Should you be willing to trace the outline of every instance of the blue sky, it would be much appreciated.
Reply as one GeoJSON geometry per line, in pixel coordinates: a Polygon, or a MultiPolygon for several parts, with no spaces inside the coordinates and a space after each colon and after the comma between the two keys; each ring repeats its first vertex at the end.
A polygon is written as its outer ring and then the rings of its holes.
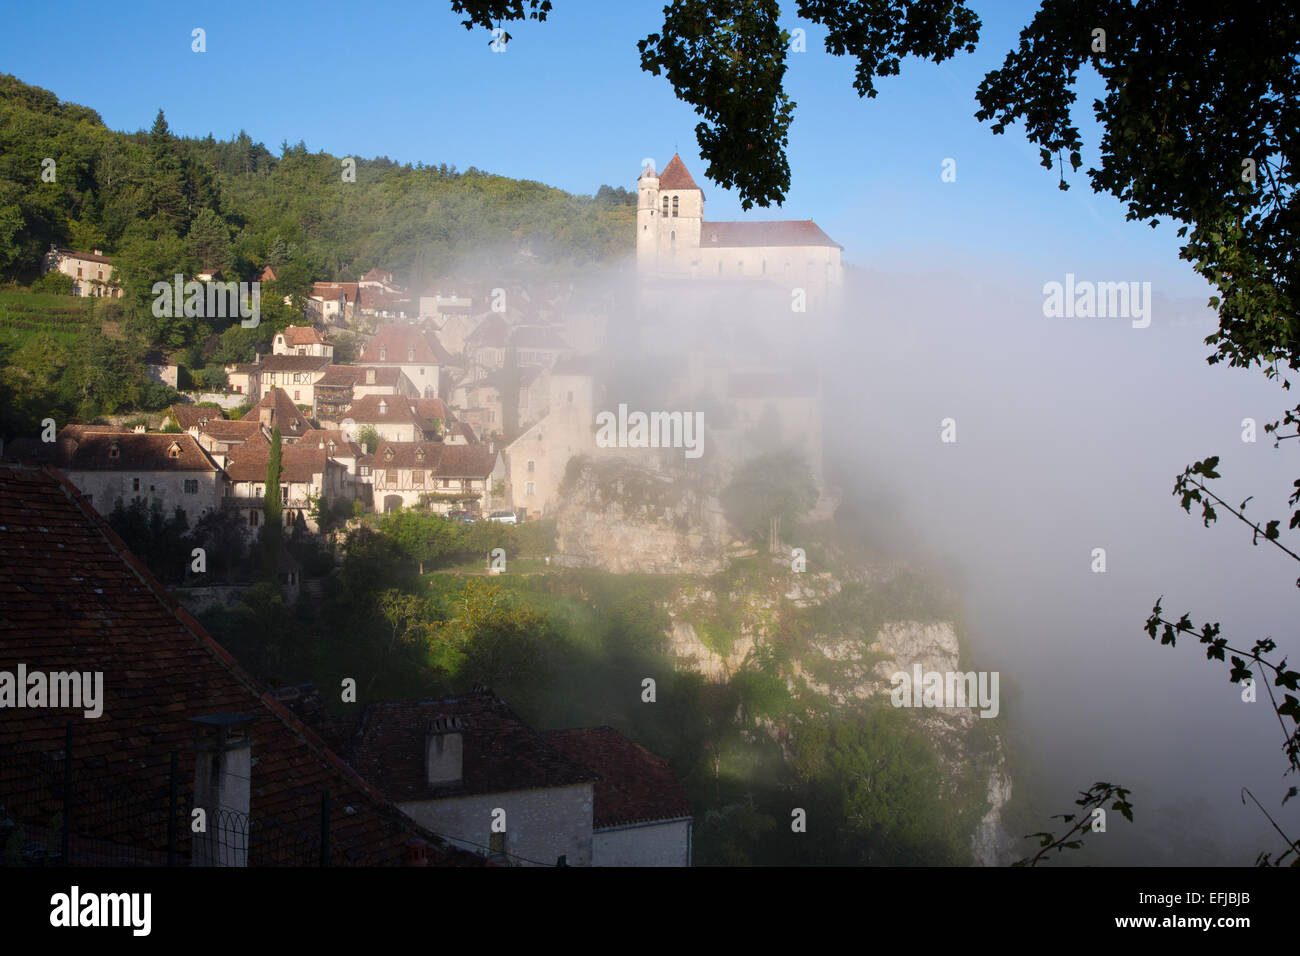
{"type": "MultiPolygon", "coordinates": [[[[142,2],[107,10],[102,4],[66,4],[55,31],[39,4],[13,7],[0,46],[2,69],[97,110],[117,130],[147,129],[160,106],[178,134],[229,136],[242,128],[277,152],[283,139],[333,153],[470,166],[591,194],[603,183],[631,187],[646,155],[663,167],[676,147],[705,190],[708,218],[813,218],[846,248],[846,260],[865,266],[992,270],[1011,265],[1052,280],[1069,271],[1098,278],[1152,281],[1158,294],[1201,296],[1203,285],[1177,257],[1174,230],[1127,223],[1120,203],[1091,193],[1081,172],[1065,194],[1017,130],[996,138],[974,118],[974,92],[984,72],[1000,63],[1037,6],[1027,2],[974,3],[984,24],[978,49],[940,66],[915,60],[906,62],[901,76],[878,81],[879,97],[862,101],[852,89],[853,61],[824,53],[819,29],[788,15],[783,25],[808,29],[808,52],[791,56],[786,88],[798,105],[788,147],[794,182],[785,206],[742,212],[735,196],[705,181],[693,131],[698,117],[674,97],[666,79],[641,72],[636,41],[661,25],[663,0],[560,0],[546,24],[514,24],[508,50],[493,54],[485,31],[465,31],[447,0],[361,4],[327,0],[310,3],[231,3],[210,7],[142,2]],[[957,182],[942,183],[940,165],[949,156],[957,162],[957,182]],[[206,29],[207,53],[191,52],[191,29],[206,29]]],[[[1089,109],[1095,88],[1080,98],[1079,121],[1093,148],[1098,140],[1089,109]]]]}

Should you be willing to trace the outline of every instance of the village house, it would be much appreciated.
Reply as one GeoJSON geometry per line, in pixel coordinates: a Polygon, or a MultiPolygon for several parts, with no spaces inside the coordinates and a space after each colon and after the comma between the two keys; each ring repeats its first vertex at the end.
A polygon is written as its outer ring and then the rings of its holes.
{"type": "Polygon", "coordinates": [[[307,303],[308,312],[313,318],[332,325],[346,325],[354,323],[359,316],[360,291],[357,283],[335,282],[315,282],[307,303]]]}
{"type": "Polygon", "coordinates": [[[261,423],[257,420],[232,420],[216,417],[212,417],[201,423],[187,428],[188,432],[196,437],[202,447],[215,457],[224,456],[233,448],[259,436],[269,437],[269,430],[264,432],[261,423]]]}
{"type": "Polygon", "coordinates": [[[606,727],[537,733],[488,689],[480,688],[463,697],[369,704],[343,727],[335,720],[333,728],[347,761],[413,819],[458,846],[505,865],[632,866],[688,866],[691,858],[691,812],[680,785],[666,762],[606,727]]]}
{"type": "Polygon", "coordinates": [[[566,343],[560,329],[555,326],[519,325],[511,329],[508,340],[509,347],[515,349],[518,366],[541,366],[549,369],[560,359],[574,354],[574,350],[566,343]]]}
{"type": "Polygon", "coordinates": [[[160,350],[152,350],[144,355],[145,372],[146,377],[153,381],[170,387],[174,389],[178,387],[179,369],[177,363],[170,361],[160,350]]]}
{"type": "Polygon", "coordinates": [[[316,419],[324,421],[337,421],[344,417],[347,409],[356,399],[371,395],[418,397],[420,393],[399,367],[386,367],[343,365],[330,365],[314,386],[315,403],[314,408],[316,419]]]}
{"type": "MultiPolygon", "coordinates": [[[[452,388],[451,399],[455,407],[467,410],[465,418],[488,433],[502,434],[505,422],[503,393],[508,387],[506,370],[496,370],[479,379],[466,379],[452,388]]],[[[548,374],[546,369],[535,366],[522,366],[517,369],[517,412],[516,427],[525,428],[540,419],[546,413],[548,397],[548,374]]]]}
{"type": "Polygon", "coordinates": [[[312,326],[300,326],[290,325],[275,335],[272,346],[273,354],[327,357],[332,359],[334,351],[333,345],[325,340],[321,334],[312,326]]]}
{"type": "Polygon", "coordinates": [[[26,842],[49,849],[34,864],[82,867],[125,864],[157,866],[482,865],[481,856],[457,850],[401,812],[243,668],[175,601],[69,480],[47,466],[0,465],[0,590],[6,597],[0,632],[0,671],[103,674],[96,718],[84,720],[80,711],[46,707],[8,708],[0,725],[0,805],[5,808],[0,827],[26,835],[26,842]],[[199,835],[188,825],[193,807],[206,810],[207,829],[199,835]],[[70,817],[62,790],[71,781],[82,798],[70,817]],[[54,820],[70,828],[66,843],[49,827],[54,820]],[[170,808],[185,820],[173,829],[165,825],[170,808]]]}
{"type": "Polygon", "coordinates": [[[273,429],[279,428],[285,445],[291,445],[314,430],[314,426],[289,397],[283,388],[271,388],[243,417],[243,421],[258,423],[260,431],[269,435],[273,429]]]}
{"type": "Polygon", "coordinates": [[[218,507],[225,488],[225,478],[219,465],[190,434],[143,433],[69,424],[59,432],[54,444],[30,440],[12,442],[5,453],[11,460],[30,459],[50,464],[62,470],[90,504],[107,515],[119,504],[126,506],[139,501],[149,508],[158,507],[169,517],[179,510],[191,524],[205,513],[218,507]]]}
{"type": "Polygon", "coordinates": [[[595,447],[594,438],[595,405],[598,397],[594,376],[594,363],[589,357],[563,360],[550,371],[548,411],[544,417],[526,429],[504,449],[507,474],[507,493],[512,508],[524,511],[527,519],[543,517],[555,503],[570,459],[576,455],[591,453],[595,447]]]}
{"type": "MultiPolygon", "coordinates": [[[[310,532],[320,530],[310,513],[313,498],[328,501],[352,496],[345,465],[331,458],[327,449],[311,441],[295,445],[282,445],[280,484],[282,515],[285,526],[291,528],[300,520],[310,532]]],[[[222,506],[235,511],[250,530],[258,528],[263,518],[270,449],[270,442],[261,437],[232,448],[225,463],[226,485],[222,506]]]]}
{"type": "Polygon", "coordinates": [[[488,513],[502,505],[506,470],[501,456],[492,444],[451,444],[435,441],[396,442],[380,442],[373,454],[362,457],[359,462],[359,480],[372,484],[374,508],[379,513],[386,513],[400,507],[426,506],[439,514],[454,510],[488,513]]]}
{"type": "Polygon", "coordinates": [[[416,387],[421,397],[437,397],[441,396],[440,369],[450,363],[450,356],[432,334],[428,335],[412,324],[389,323],[382,326],[369,341],[359,360],[359,364],[399,368],[416,387]]]}
{"type": "Polygon", "coordinates": [[[345,412],[345,419],[350,419],[354,423],[357,434],[368,426],[374,428],[381,440],[393,442],[411,442],[432,440],[440,433],[441,425],[439,420],[426,414],[430,407],[417,405],[417,400],[399,396],[370,395],[355,400],[345,412]]]}
{"type": "Polygon", "coordinates": [[[463,354],[469,337],[489,313],[475,314],[468,309],[452,311],[445,313],[446,317],[438,331],[439,341],[450,354],[463,354]]]}
{"type": "Polygon", "coordinates": [[[465,357],[469,365],[471,377],[480,377],[494,370],[504,367],[506,352],[509,342],[509,330],[504,318],[499,314],[488,314],[465,339],[464,348],[465,357]]]}
{"type": "Polygon", "coordinates": [[[245,394],[253,401],[259,401],[271,388],[282,388],[288,393],[294,403],[312,407],[314,403],[314,383],[325,374],[332,361],[329,356],[276,354],[264,356],[259,354],[255,363],[226,366],[229,385],[237,392],[245,394]]]}
{"type": "Polygon", "coordinates": [[[112,277],[114,269],[111,259],[105,256],[97,249],[89,253],[60,248],[52,244],[43,262],[43,272],[58,271],[74,279],[73,295],[83,297],[99,297],[120,298],[123,290],[112,277]]]}

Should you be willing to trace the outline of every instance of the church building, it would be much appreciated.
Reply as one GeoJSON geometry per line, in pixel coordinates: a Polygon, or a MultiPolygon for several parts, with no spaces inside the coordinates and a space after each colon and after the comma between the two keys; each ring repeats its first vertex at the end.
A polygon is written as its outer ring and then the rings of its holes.
{"type": "Polygon", "coordinates": [[[841,247],[811,220],[709,222],[703,218],[704,195],[676,153],[661,174],[648,164],[638,180],[637,239],[637,271],[642,280],[687,278],[732,281],[765,282],[789,289],[805,289],[810,307],[833,301],[842,282],[841,247]]]}

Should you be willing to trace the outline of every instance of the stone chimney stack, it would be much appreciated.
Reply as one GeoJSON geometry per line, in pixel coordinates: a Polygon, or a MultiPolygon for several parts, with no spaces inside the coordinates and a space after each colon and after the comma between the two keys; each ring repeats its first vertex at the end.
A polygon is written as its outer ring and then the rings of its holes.
{"type": "Polygon", "coordinates": [[[259,424],[270,431],[272,425],[273,406],[261,406],[259,409],[259,424]]]}
{"type": "Polygon", "coordinates": [[[463,775],[463,723],[460,718],[452,716],[440,716],[429,722],[426,731],[426,778],[430,789],[460,783],[463,775]]]}
{"type": "Polygon", "coordinates": [[[204,810],[206,831],[193,834],[192,866],[247,866],[252,759],[250,730],[256,714],[221,713],[190,719],[195,726],[195,765],[194,806],[204,810]]]}

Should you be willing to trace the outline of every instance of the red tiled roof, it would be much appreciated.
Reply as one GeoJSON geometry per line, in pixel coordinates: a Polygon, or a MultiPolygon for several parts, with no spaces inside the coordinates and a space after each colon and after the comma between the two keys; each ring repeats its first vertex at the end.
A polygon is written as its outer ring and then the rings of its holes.
{"type": "Polygon", "coordinates": [[[594,786],[593,827],[599,828],[646,822],[661,821],[692,816],[692,810],[681,785],[667,761],[633,742],[611,727],[553,730],[544,732],[543,736],[548,742],[575,762],[596,772],[601,778],[594,786]]]}
{"type": "Polygon", "coordinates": [[[495,468],[499,453],[482,443],[458,445],[435,441],[419,442],[380,442],[374,453],[361,459],[359,463],[382,469],[411,469],[428,470],[438,477],[455,478],[487,478],[495,468]]]}
{"type": "Polygon", "coordinates": [[[381,327],[367,345],[360,358],[362,364],[376,364],[381,363],[389,365],[414,364],[440,365],[447,355],[444,350],[441,355],[415,325],[390,323],[381,327]],[[381,348],[386,350],[385,357],[380,360],[381,348]]]}
{"type": "Polygon", "coordinates": [[[681,159],[679,153],[674,155],[659,177],[659,190],[699,190],[698,186],[690,175],[681,159]]]}
{"type": "Polygon", "coordinates": [[[701,222],[700,248],[715,247],[807,246],[844,248],[835,242],[811,220],[792,221],[724,222],[701,222]]]}
{"type": "Polygon", "coordinates": [[[211,472],[219,470],[217,465],[190,434],[136,433],[125,431],[105,431],[85,426],[69,425],[60,431],[54,443],[33,442],[13,444],[5,455],[12,460],[25,458],[49,463],[67,471],[116,471],[211,472]]]}
{"type": "Polygon", "coordinates": [[[504,320],[500,314],[491,314],[482,321],[466,339],[466,349],[484,347],[502,348],[506,347],[508,340],[508,329],[504,320]]]}
{"type": "Polygon", "coordinates": [[[230,420],[218,418],[212,418],[200,430],[203,435],[225,443],[233,442],[246,441],[260,434],[260,424],[255,420],[230,420]]]}
{"type": "Polygon", "coordinates": [[[284,438],[293,439],[313,429],[311,425],[283,389],[276,387],[268,391],[259,402],[242,417],[244,421],[259,422],[261,410],[269,407],[272,411],[269,428],[279,427],[284,438]]]}
{"type": "Polygon", "coordinates": [[[551,349],[562,350],[570,348],[555,327],[545,326],[518,326],[511,330],[509,341],[510,345],[518,348],[533,349],[551,349]]]}
{"type": "Polygon", "coordinates": [[[181,404],[173,404],[168,410],[176,420],[178,426],[184,430],[198,426],[202,423],[215,419],[223,419],[222,409],[209,406],[201,406],[181,404]]]}
{"type": "Polygon", "coordinates": [[[411,400],[416,414],[427,420],[436,418],[445,422],[448,418],[447,407],[441,399],[435,398],[417,398],[411,400]]]}
{"type": "Polygon", "coordinates": [[[240,365],[239,370],[278,372],[302,372],[323,371],[333,362],[329,356],[300,355],[292,354],[268,354],[261,357],[260,362],[248,365],[240,365]]]}
{"type": "Polygon", "coordinates": [[[337,300],[342,296],[351,301],[357,301],[359,290],[357,283],[314,282],[311,297],[332,300],[337,300]]]}
{"type": "MultiPolygon", "coordinates": [[[[324,475],[327,467],[327,452],[317,441],[313,440],[306,444],[281,445],[281,482],[311,483],[316,475],[324,475]]],[[[265,482],[266,478],[271,444],[263,442],[248,442],[231,449],[225,471],[231,481],[265,482]]]]}
{"type": "MultiPolygon", "coordinates": [[[[368,865],[401,864],[413,839],[430,843],[429,861],[439,865],[479,865],[475,856],[456,851],[400,813],[381,793],[326,747],[322,740],[268,693],[174,600],[66,479],[49,467],[0,466],[0,667],[13,673],[20,662],[31,671],[102,672],[102,716],[89,720],[76,710],[9,708],[0,722],[0,764],[14,767],[21,751],[54,755],[64,748],[65,728],[71,722],[76,786],[83,794],[123,788],[165,814],[170,752],[179,755],[180,807],[190,806],[194,776],[194,717],[242,712],[254,716],[250,820],[279,823],[310,838],[319,832],[322,793],[328,789],[332,804],[329,839],[333,860],[368,865]]],[[[140,850],[166,850],[166,827],[146,824],[144,814],[84,818],[80,828],[86,837],[106,837],[140,850]]],[[[40,826],[56,808],[37,773],[5,775],[5,798],[11,816],[30,806],[40,826]]],[[[255,842],[248,861],[254,865],[296,862],[277,855],[273,840],[259,859],[255,842]]],[[[180,826],[180,853],[186,855],[191,828],[180,826]]]]}
{"type": "Polygon", "coordinates": [[[282,330],[286,345],[292,346],[324,344],[325,340],[313,326],[299,326],[291,325],[282,330]]]}
{"type": "Polygon", "coordinates": [[[504,702],[488,693],[458,698],[371,704],[366,707],[343,753],[351,765],[397,803],[451,796],[497,793],[574,785],[595,781],[595,773],[569,759],[520,719],[504,702]],[[431,720],[440,716],[454,716],[462,719],[463,762],[461,783],[430,789],[425,768],[426,730],[431,720]]]}
{"type": "Polygon", "coordinates": [[[331,365],[325,371],[323,377],[316,382],[315,386],[340,387],[369,384],[390,387],[396,387],[403,370],[394,366],[369,366],[331,365]],[[368,369],[373,369],[375,373],[375,382],[367,382],[366,375],[368,369]]]}
{"type": "Polygon", "coordinates": [[[112,264],[114,259],[99,254],[76,251],[63,248],[59,248],[55,250],[59,255],[89,261],[112,264]]]}
{"type": "Polygon", "coordinates": [[[353,400],[345,414],[359,425],[372,424],[399,424],[414,423],[424,427],[428,424],[426,418],[417,412],[414,406],[414,400],[403,396],[383,395],[367,395],[353,400]],[[380,405],[384,406],[382,413],[380,405]]]}

